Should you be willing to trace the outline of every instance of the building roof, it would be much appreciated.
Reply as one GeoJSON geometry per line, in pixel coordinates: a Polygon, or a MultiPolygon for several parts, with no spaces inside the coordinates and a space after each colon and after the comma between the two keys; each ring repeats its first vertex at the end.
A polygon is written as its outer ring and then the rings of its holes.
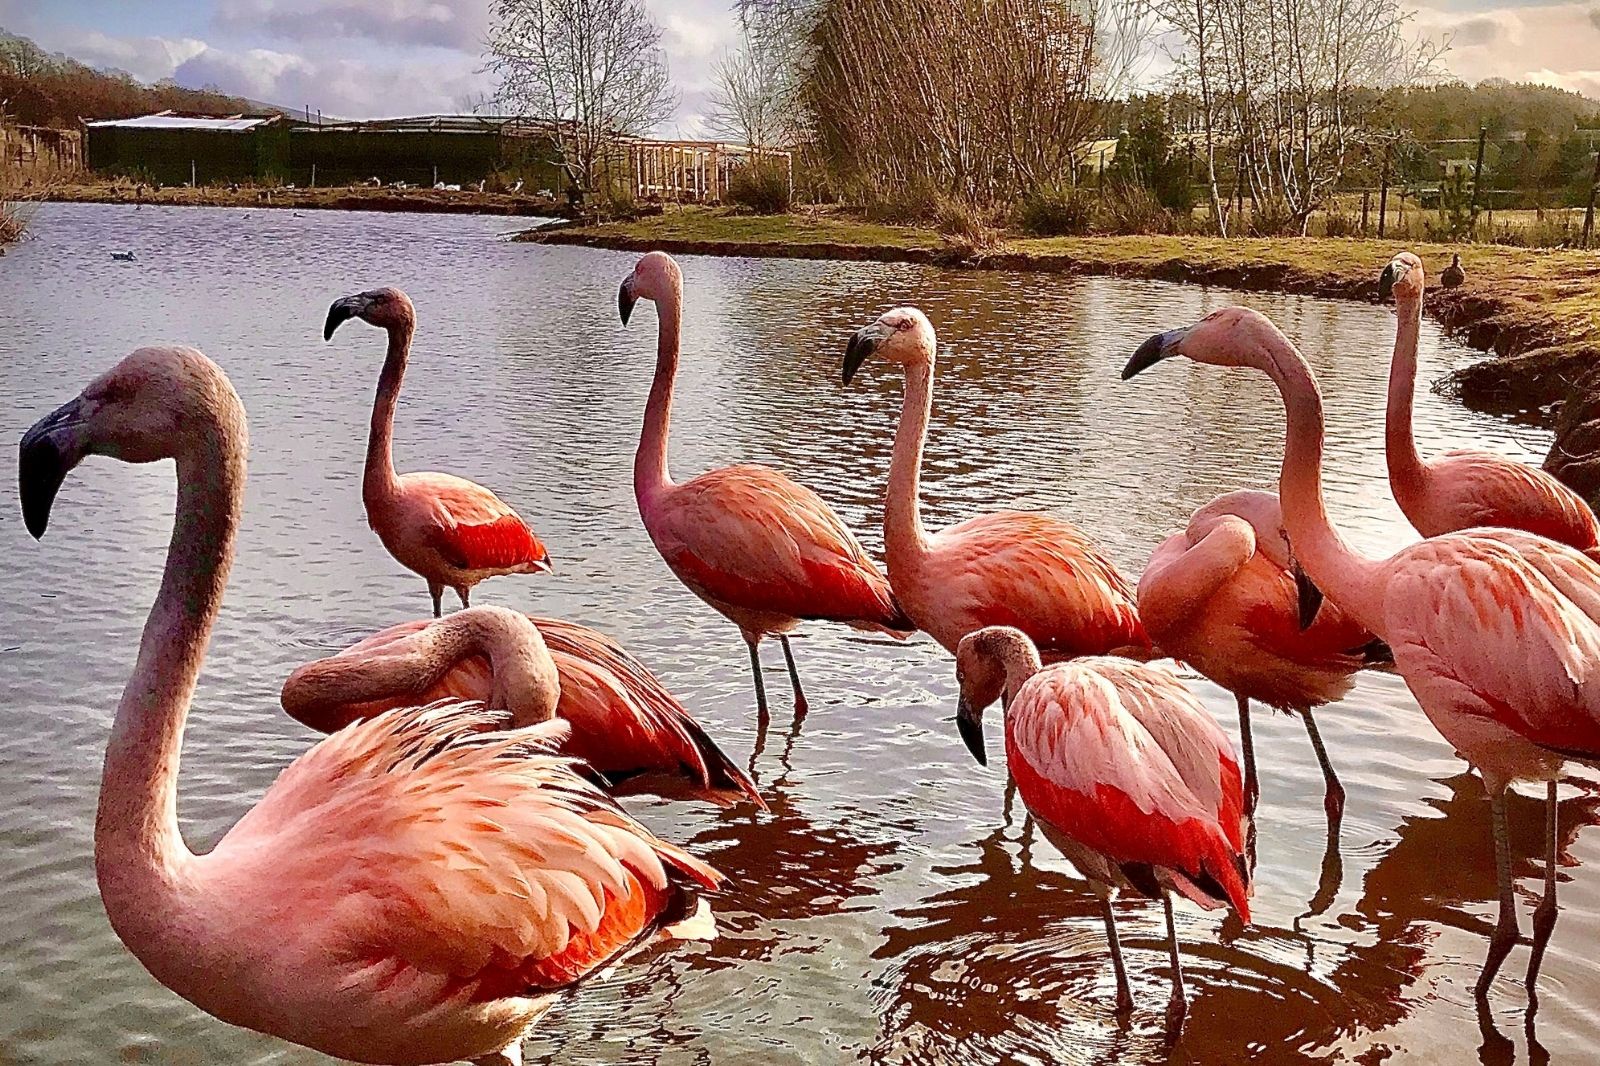
{"type": "Polygon", "coordinates": [[[91,128],[182,129],[221,132],[244,132],[279,121],[279,116],[252,117],[238,116],[219,117],[181,114],[169,111],[126,119],[88,121],[86,125],[91,128]]]}

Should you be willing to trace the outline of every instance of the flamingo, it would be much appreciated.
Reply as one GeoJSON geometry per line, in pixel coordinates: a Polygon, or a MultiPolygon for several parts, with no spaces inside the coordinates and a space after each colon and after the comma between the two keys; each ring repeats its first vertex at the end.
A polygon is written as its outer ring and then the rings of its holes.
{"type": "Polygon", "coordinates": [[[1581,497],[1543,470],[1480,449],[1456,450],[1427,461],[1419,455],[1413,435],[1412,415],[1425,276],[1419,257],[1402,251],[1384,268],[1379,281],[1380,300],[1393,293],[1397,310],[1397,330],[1390,375],[1386,427],[1386,453],[1391,490],[1404,515],[1424,538],[1475,527],[1492,526],[1520,529],[1592,553],[1600,553],[1600,523],[1581,497]]]}
{"type": "Polygon", "coordinates": [[[1437,731],[1481,774],[1490,798],[1500,898],[1499,916],[1476,992],[1481,1001],[1519,934],[1513,898],[1505,814],[1505,789],[1516,780],[1547,782],[1546,891],[1536,911],[1526,987],[1535,997],[1538,970],[1555,921],[1556,780],[1566,758],[1600,758],[1600,565],[1574,548],[1519,530],[1482,527],[1425,539],[1382,559],[1370,559],[1351,548],[1327,516],[1321,481],[1324,430],[1322,402],[1315,376],[1299,352],[1267,318],[1249,309],[1234,307],[1215,312],[1193,326],[1157,335],[1143,343],[1123,370],[1125,379],[1172,355],[1183,355],[1198,362],[1257,369],[1269,375],[1283,397],[1288,427],[1280,484],[1286,527],[1298,561],[1327,597],[1391,646],[1397,668],[1437,731]]]}
{"type": "Polygon", "coordinates": [[[1117,986],[1116,1013],[1133,1008],[1111,904],[1119,891],[1131,891],[1162,902],[1168,931],[1172,987],[1166,1019],[1174,1035],[1181,1027],[1187,1007],[1171,898],[1174,892],[1208,909],[1231,906],[1248,925],[1252,878],[1244,847],[1248,826],[1238,762],[1229,739],[1195,697],[1169,672],[1116,657],[1086,657],[1045,667],[1028,635],[1014,627],[987,627],[966,635],[957,647],[958,730],[975,760],[987,764],[981,715],[997,699],[1003,700],[1007,765],[1025,804],[1048,838],[1084,875],[1100,898],[1117,986]]]}
{"type": "Polygon", "coordinates": [[[1335,604],[1321,604],[1312,624],[1301,628],[1300,594],[1315,594],[1291,555],[1276,494],[1243,489],[1221,495],[1195,511],[1186,529],[1157,546],[1138,584],[1139,616],[1160,648],[1235,695],[1240,721],[1247,801],[1253,805],[1258,789],[1249,713],[1250,699],[1301,715],[1325,779],[1325,809],[1335,826],[1342,817],[1345,797],[1313,718],[1313,708],[1342,699],[1352,687],[1354,672],[1387,658],[1387,649],[1335,604]]]}
{"type": "Polygon", "coordinates": [[[507,574],[549,572],[551,567],[545,547],[522,518],[490,490],[474,482],[448,474],[432,472],[396,474],[391,457],[394,415],[415,326],[414,306],[404,292],[390,286],[345,297],[331,304],[323,331],[327,341],[344,321],[357,317],[388,332],[388,349],[374,404],[363,481],[363,498],[370,525],[395,560],[426,579],[436,618],[442,615],[442,590],[452,587],[464,608],[470,606],[470,589],[487,578],[507,574]]]}
{"type": "Polygon", "coordinates": [[[625,326],[638,299],[655,302],[658,314],[658,356],[634,467],[635,494],[642,521],[655,547],[674,574],[695,594],[739,627],[748,647],[760,716],[765,721],[768,711],[757,646],[767,634],[779,637],[792,685],[796,717],[808,708],[787,635],[804,619],[828,620],[902,637],[914,629],[897,604],[889,584],[845,524],[816,493],[768,466],[742,464],[709,471],[681,484],[673,482],[667,467],[670,409],[680,350],[682,278],[678,264],[666,253],[650,252],[641,258],[619,289],[619,314],[625,326]]]}
{"type": "Polygon", "coordinates": [[[652,770],[680,774],[702,789],[738,791],[765,807],[750,777],[733,764],[670,691],[639,661],[606,635],[574,622],[528,616],[499,607],[478,606],[444,618],[405,622],[385,629],[332,656],[298,667],[284,684],[280,698],[285,711],[301,723],[327,734],[392,708],[427,703],[443,698],[478,701],[509,714],[514,727],[530,726],[554,716],[569,722],[573,730],[561,750],[607,775],[622,776],[652,770]],[[529,658],[528,630],[537,630],[553,659],[559,682],[559,701],[552,705],[529,658]]]}
{"type": "MultiPolygon", "coordinates": [[[[61,482],[85,457],[99,453],[131,463],[175,459],[178,487],[175,523],[162,581],[111,729],[95,827],[95,868],[107,916],[119,937],[158,981],[217,1018],[341,1058],[401,1066],[466,1059],[505,1066],[521,1062],[519,1039],[561,991],[694,913],[708,920],[695,891],[719,885],[720,873],[651,834],[552,752],[568,729],[559,721],[505,732],[483,732],[502,720],[480,708],[448,703],[389,711],[324,739],[288,766],[260,800],[208,854],[194,854],[182,839],[176,815],[178,771],[185,721],[232,563],[244,489],[247,437],[243,407],[223,371],[194,348],[140,348],[33,427],[22,438],[19,483],[25,525],[42,538],[61,482]]],[[[557,673],[535,630],[529,630],[523,652],[549,710],[557,697],[557,673]]]]}
{"type": "Polygon", "coordinates": [[[1047,660],[1120,652],[1148,655],[1151,644],[1137,613],[1134,587],[1083,533],[1067,521],[1045,514],[1004,511],[973,518],[929,536],[920,517],[920,467],[930,412],[937,343],[934,328],[920,309],[905,307],[889,311],[851,337],[844,360],[843,378],[846,385],[874,352],[902,366],[906,375],[906,388],[892,456],[884,521],[885,552],[892,589],[910,620],[953,653],[965,635],[992,625],[1012,625],[1026,633],[1047,660]]]}

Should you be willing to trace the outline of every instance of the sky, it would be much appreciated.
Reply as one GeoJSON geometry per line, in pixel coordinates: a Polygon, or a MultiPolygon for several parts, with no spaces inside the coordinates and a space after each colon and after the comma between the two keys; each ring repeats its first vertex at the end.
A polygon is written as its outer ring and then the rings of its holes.
{"type": "MultiPolygon", "coordinates": [[[[493,90],[493,81],[481,70],[489,0],[0,0],[0,26],[92,65],[120,68],[147,82],[169,77],[192,88],[213,85],[227,92],[287,107],[304,107],[347,119],[467,111],[493,90]]],[[[1434,39],[1451,39],[1443,64],[1469,82],[1494,77],[1542,82],[1600,97],[1600,0],[1569,3],[1508,3],[1503,0],[1401,0],[1415,12],[1415,28],[1434,39]]],[[[701,136],[717,57],[736,43],[737,27],[732,0],[643,0],[663,33],[663,45],[680,96],[676,113],[658,133],[701,136]]]]}

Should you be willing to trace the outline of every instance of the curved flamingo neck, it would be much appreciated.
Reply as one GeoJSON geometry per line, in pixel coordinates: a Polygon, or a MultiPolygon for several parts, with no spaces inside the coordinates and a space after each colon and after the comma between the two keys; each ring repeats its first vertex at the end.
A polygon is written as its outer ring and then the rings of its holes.
{"type": "Polygon", "coordinates": [[[231,566],[244,489],[247,437],[242,409],[229,389],[232,410],[223,410],[184,444],[176,458],[178,492],[174,527],[159,593],[145,625],[135,667],[119,704],[106,753],[95,830],[96,875],[112,925],[129,945],[163,935],[162,908],[174,901],[193,856],[181,838],[176,815],[177,776],[185,721],[231,566]]]}
{"type": "Polygon", "coordinates": [[[1427,469],[1416,447],[1413,423],[1414,398],[1422,304],[1420,295],[1397,295],[1397,328],[1388,386],[1385,445],[1387,467],[1392,490],[1403,509],[1410,514],[1414,502],[1425,497],[1427,469]]]}
{"type": "Polygon", "coordinates": [[[552,720],[560,697],[557,670],[534,624],[526,616],[501,608],[474,608],[452,614],[371,655],[340,654],[303,666],[284,684],[283,703],[294,717],[329,732],[349,723],[340,713],[354,704],[416,696],[438,685],[462,660],[481,655],[489,660],[492,689],[484,698],[489,707],[510,712],[516,727],[552,720]]]}
{"type": "Polygon", "coordinates": [[[656,301],[658,316],[658,348],[656,368],[647,404],[634,466],[634,484],[636,497],[641,504],[672,484],[668,464],[669,428],[674,385],[679,363],[681,336],[681,280],[675,279],[671,293],[656,301]]]}
{"type": "Polygon", "coordinates": [[[378,384],[371,420],[363,483],[363,495],[368,502],[392,494],[398,488],[398,478],[393,465],[392,454],[393,428],[399,393],[407,365],[415,321],[407,318],[387,327],[388,345],[385,361],[378,384]]]}
{"type": "Polygon", "coordinates": [[[885,550],[891,568],[897,559],[914,558],[927,550],[927,536],[920,518],[920,469],[922,464],[927,430],[931,415],[934,362],[932,358],[906,365],[905,388],[900,419],[896,430],[889,476],[884,522],[885,550]]]}
{"type": "Polygon", "coordinates": [[[1022,637],[1006,643],[1001,653],[1001,659],[1005,672],[1004,707],[1007,714],[1014,703],[1016,694],[1026,682],[1043,668],[1037,648],[1031,640],[1022,637]]]}
{"type": "Polygon", "coordinates": [[[1267,372],[1276,384],[1285,406],[1288,427],[1280,478],[1280,498],[1293,556],[1329,599],[1381,637],[1380,591],[1374,580],[1377,563],[1356,552],[1333,526],[1327,514],[1322,485],[1322,464],[1324,445],[1324,415],[1321,394],[1309,366],[1287,340],[1278,334],[1267,342],[1267,372]]]}
{"type": "MultiPolygon", "coordinates": [[[[1172,539],[1181,541],[1165,559],[1154,558],[1138,583],[1138,615],[1152,633],[1162,632],[1204,606],[1213,594],[1249,560],[1256,550],[1257,538],[1253,526],[1242,517],[1226,516],[1217,522],[1196,542],[1188,544],[1187,533],[1172,539]]],[[[1164,545],[1156,551],[1158,557],[1167,553],[1164,545]]]]}

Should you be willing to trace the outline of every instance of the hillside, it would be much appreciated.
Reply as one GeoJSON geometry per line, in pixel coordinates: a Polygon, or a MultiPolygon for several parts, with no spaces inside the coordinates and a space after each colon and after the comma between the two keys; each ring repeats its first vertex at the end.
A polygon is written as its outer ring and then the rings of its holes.
{"type": "Polygon", "coordinates": [[[74,126],[78,119],[122,118],[168,109],[218,114],[263,113],[263,107],[217,91],[185,89],[169,82],[147,86],[124,72],[97,70],[64,55],[46,53],[27,38],[13,35],[0,28],[0,114],[20,124],[65,127],[74,126]]]}

